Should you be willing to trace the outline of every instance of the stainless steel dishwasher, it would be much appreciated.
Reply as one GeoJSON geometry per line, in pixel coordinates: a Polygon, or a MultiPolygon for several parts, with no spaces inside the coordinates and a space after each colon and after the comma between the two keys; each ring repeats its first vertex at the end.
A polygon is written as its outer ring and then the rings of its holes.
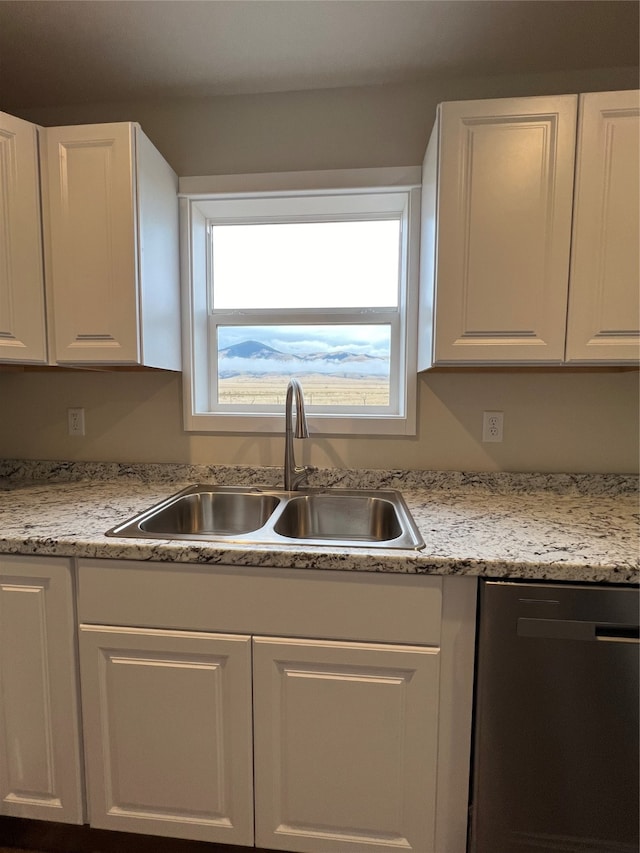
{"type": "Polygon", "coordinates": [[[640,589],[628,587],[483,581],[480,594],[470,846],[473,853],[639,853],[639,625],[640,589]]]}

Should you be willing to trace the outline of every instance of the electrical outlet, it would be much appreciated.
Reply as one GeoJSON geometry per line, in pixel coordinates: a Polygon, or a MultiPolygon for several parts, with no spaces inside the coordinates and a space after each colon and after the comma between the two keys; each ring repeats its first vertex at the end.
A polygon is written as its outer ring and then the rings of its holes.
{"type": "Polygon", "coordinates": [[[71,436],[85,436],[85,412],[84,408],[68,408],[68,434],[71,436]]]}
{"type": "Polygon", "coordinates": [[[485,411],[483,414],[483,421],[482,442],[503,442],[503,429],[504,413],[497,411],[485,411]]]}

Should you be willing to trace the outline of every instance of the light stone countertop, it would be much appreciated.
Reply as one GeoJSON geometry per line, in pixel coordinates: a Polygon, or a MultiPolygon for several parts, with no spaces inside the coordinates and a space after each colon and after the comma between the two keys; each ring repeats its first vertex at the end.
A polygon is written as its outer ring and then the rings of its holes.
{"type": "Polygon", "coordinates": [[[309,485],[349,488],[399,488],[427,545],[420,551],[287,545],[243,545],[214,541],[203,543],[179,540],[109,538],[104,532],[192,483],[216,483],[220,485],[278,485],[283,474],[279,468],[98,463],[37,462],[0,460],[0,553],[295,568],[516,578],[588,582],[640,583],[638,479],[634,476],[382,471],[354,472],[329,469],[312,474],[309,485]]]}

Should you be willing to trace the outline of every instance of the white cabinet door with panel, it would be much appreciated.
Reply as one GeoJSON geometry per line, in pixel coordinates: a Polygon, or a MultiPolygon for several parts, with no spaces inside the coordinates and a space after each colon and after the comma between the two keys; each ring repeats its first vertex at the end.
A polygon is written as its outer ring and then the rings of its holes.
{"type": "Polygon", "coordinates": [[[50,557],[0,556],[0,815],[81,824],[83,820],[83,804],[78,699],[76,683],[75,624],[70,560],[50,557]]]}
{"type": "Polygon", "coordinates": [[[571,276],[570,280],[566,359],[570,362],[637,362],[640,357],[640,109],[640,91],[589,93],[581,96],[577,154],[571,276]]]}
{"type": "Polygon", "coordinates": [[[47,359],[40,195],[40,180],[38,160],[38,126],[0,111],[0,362],[46,363],[47,359]]]}
{"type": "Polygon", "coordinates": [[[52,303],[54,360],[59,363],[140,365],[180,370],[180,324],[177,176],[135,123],[107,124],[47,128],[43,131],[44,147],[43,166],[45,229],[48,266],[47,291],[52,303]]]}
{"type": "Polygon", "coordinates": [[[435,365],[466,363],[563,362],[571,231],[577,95],[441,103],[423,167],[420,370],[435,365]]]}
{"type": "Polygon", "coordinates": [[[254,642],[254,737],[256,784],[256,843],[263,847],[307,853],[344,853],[365,850],[377,853],[395,850],[422,852],[434,850],[438,719],[439,648],[414,647],[255,637],[254,642]]]}
{"type": "Polygon", "coordinates": [[[243,845],[253,844],[253,794],[251,724],[251,650],[249,637],[177,631],[81,625],[81,664],[84,728],[90,798],[90,822],[93,827],[243,845]]]}

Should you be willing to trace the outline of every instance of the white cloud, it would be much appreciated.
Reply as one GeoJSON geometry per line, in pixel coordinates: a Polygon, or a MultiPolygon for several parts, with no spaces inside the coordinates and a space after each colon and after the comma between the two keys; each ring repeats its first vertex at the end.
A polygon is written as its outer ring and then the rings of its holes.
{"type": "Polygon", "coordinates": [[[254,340],[272,347],[282,352],[298,355],[344,351],[384,358],[389,358],[390,328],[385,325],[375,325],[359,326],[262,326],[258,327],[238,326],[226,326],[219,329],[218,349],[222,349],[249,340],[254,340]]]}
{"type": "Polygon", "coordinates": [[[389,377],[389,360],[380,360],[354,361],[338,363],[321,359],[308,362],[292,362],[273,360],[265,358],[248,359],[242,358],[220,358],[218,364],[219,375],[223,376],[228,375],[285,375],[302,376],[310,374],[315,374],[341,376],[366,376],[389,377]]]}

